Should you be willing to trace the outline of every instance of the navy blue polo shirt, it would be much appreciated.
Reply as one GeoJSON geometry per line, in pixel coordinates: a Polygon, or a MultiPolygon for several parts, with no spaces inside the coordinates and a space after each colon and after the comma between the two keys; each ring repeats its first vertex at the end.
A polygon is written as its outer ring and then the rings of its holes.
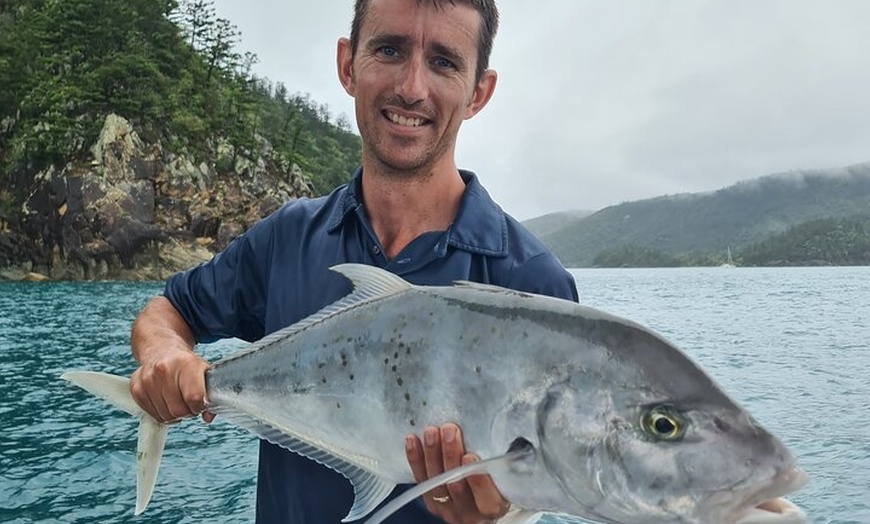
{"type": "MultiPolygon", "coordinates": [[[[508,216],[494,203],[472,172],[460,171],[466,187],[455,222],[446,230],[421,234],[392,259],[387,259],[372,229],[363,206],[360,191],[361,173],[359,169],[349,184],[339,187],[326,197],[294,200],[250,228],[210,261],[185,272],[174,275],[167,282],[164,293],[187,322],[199,343],[232,336],[251,342],[298,321],[351,292],[351,285],[344,277],[327,269],[331,266],[349,261],[377,266],[401,276],[413,284],[446,286],[457,280],[469,280],[577,301],[576,283],[551,252],[512,217],[508,216]]],[[[354,499],[351,486],[343,476],[319,464],[261,440],[256,511],[258,524],[338,523],[348,512],[354,499]]],[[[441,522],[430,515],[422,504],[410,504],[388,521],[392,523],[416,523],[441,522]]],[[[401,485],[392,496],[404,490],[401,485]]]]}

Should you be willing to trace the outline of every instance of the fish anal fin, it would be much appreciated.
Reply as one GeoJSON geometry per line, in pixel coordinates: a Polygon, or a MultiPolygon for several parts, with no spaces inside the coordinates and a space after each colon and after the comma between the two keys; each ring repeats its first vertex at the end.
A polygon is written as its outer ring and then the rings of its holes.
{"type": "Polygon", "coordinates": [[[356,520],[365,516],[374,510],[395,488],[395,484],[382,478],[361,469],[349,476],[345,474],[352,483],[354,491],[354,503],[347,516],[342,519],[342,523],[356,520]]]}
{"type": "Polygon", "coordinates": [[[376,508],[395,488],[396,483],[378,476],[368,470],[349,461],[301,435],[292,434],[288,429],[280,429],[267,421],[233,408],[223,407],[216,410],[221,416],[267,441],[297,454],[304,456],[340,473],[352,483],[355,497],[353,505],[348,514],[342,521],[346,522],[362,518],[376,508]]]}

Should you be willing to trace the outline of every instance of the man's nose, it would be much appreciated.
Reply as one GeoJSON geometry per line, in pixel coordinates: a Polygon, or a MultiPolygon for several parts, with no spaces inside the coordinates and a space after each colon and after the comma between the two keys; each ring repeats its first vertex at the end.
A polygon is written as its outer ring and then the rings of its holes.
{"type": "Polygon", "coordinates": [[[423,57],[413,57],[407,60],[401,70],[399,79],[396,90],[397,95],[402,98],[407,105],[412,105],[421,101],[425,100],[428,94],[428,88],[426,75],[427,71],[425,61],[423,57]]]}

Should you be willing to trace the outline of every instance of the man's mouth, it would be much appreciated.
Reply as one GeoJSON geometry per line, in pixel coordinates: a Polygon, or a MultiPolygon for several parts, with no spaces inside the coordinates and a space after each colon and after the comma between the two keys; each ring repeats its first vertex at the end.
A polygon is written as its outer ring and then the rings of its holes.
{"type": "Polygon", "coordinates": [[[429,121],[423,118],[411,117],[406,117],[389,111],[385,111],[384,114],[387,118],[389,120],[395,124],[405,127],[419,127],[423,125],[429,121]]]}

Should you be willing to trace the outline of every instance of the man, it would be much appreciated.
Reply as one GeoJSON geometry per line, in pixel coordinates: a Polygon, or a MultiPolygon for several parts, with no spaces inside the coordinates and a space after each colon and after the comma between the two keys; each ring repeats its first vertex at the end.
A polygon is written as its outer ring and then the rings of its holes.
{"type": "MultiPolygon", "coordinates": [[[[204,409],[206,363],[192,351],[195,342],[228,336],[254,340],[304,318],[350,292],[350,284],[327,268],[346,261],[382,266],[415,284],[442,285],[465,279],[577,300],[575,282],[550,252],[492,201],[472,173],[458,170],[453,156],[460,124],[483,109],[494,92],[497,74],[486,66],[498,21],[494,0],[357,0],[351,38],[339,39],[337,55],[338,76],[345,90],[355,99],[356,116],[363,142],[362,165],[350,182],[327,197],[291,202],[247,231],[211,261],[168,280],[164,296],[151,301],[134,322],[131,348],[141,367],[132,376],[131,389],[139,405],[162,421],[198,414],[204,409]]],[[[271,444],[261,442],[256,521],[263,523],[338,522],[349,510],[353,498],[350,486],[338,473],[271,444]]],[[[478,476],[437,489],[423,497],[425,503],[406,506],[391,522],[480,522],[502,517],[509,507],[488,476],[478,476]]],[[[460,428],[449,420],[440,427],[425,427],[422,440],[413,434],[406,438],[406,455],[417,482],[477,458],[464,450],[460,428]]]]}

